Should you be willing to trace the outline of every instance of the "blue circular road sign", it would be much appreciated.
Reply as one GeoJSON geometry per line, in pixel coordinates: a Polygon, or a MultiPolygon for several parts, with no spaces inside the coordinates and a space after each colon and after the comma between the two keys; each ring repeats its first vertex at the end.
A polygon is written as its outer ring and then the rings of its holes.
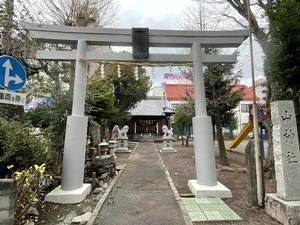
{"type": "Polygon", "coordinates": [[[3,55],[1,56],[0,57],[0,86],[9,91],[15,91],[19,90],[23,87],[25,86],[27,77],[24,69],[22,65],[18,60],[11,56],[3,55]]]}

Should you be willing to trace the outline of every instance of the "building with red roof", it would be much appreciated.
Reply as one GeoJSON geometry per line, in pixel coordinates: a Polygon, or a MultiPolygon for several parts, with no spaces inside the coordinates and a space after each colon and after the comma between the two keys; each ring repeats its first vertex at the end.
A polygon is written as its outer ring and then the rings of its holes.
{"type": "Polygon", "coordinates": [[[164,84],[164,91],[166,98],[168,101],[170,105],[168,106],[171,108],[176,108],[176,106],[180,104],[185,100],[189,99],[194,98],[193,84],[164,84]]]}
{"type": "MultiPolygon", "coordinates": [[[[194,97],[193,86],[192,84],[164,84],[164,88],[166,99],[167,99],[169,104],[170,104],[169,107],[174,109],[180,104],[187,99],[191,98],[193,99],[194,97]]],[[[238,121],[238,134],[248,122],[249,118],[249,106],[252,104],[253,100],[253,92],[251,88],[247,86],[242,84],[238,84],[233,87],[232,91],[234,92],[238,91],[242,89],[243,91],[243,100],[239,102],[237,106],[234,110],[236,114],[236,117],[238,121]]],[[[257,96],[256,100],[258,101],[259,99],[257,96]]]]}
{"type": "MultiPolygon", "coordinates": [[[[189,83],[182,83],[178,84],[172,83],[165,83],[160,87],[154,87],[154,91],[153,96],[149,96],[146,100],[141,101],[135,108],[130,111],[132,118],[128,125],[129,125],[130,129],[130,133],[135,137],[139,136],[141,137],[148,136],[157,137],[162,134],[161,128],[163,124],[164,125],[172,126],[169,122],[170,116],[175,112],[176,106],[189,99],[194,99],[194,93],[193,84],[189,83]]],[[[248,122],[249,118],[249,107],[253,101],[253,93],[252,89],[245,85],[239,84],[234,86],[232,90],[234,92],[243,89],[243,100],[239,102],[238,106],[234,109],[238,122],[238,128],[237,132],[239,133],[248,122]]],[[[257,101],[260,99],[256,97],[257,101]]]]}

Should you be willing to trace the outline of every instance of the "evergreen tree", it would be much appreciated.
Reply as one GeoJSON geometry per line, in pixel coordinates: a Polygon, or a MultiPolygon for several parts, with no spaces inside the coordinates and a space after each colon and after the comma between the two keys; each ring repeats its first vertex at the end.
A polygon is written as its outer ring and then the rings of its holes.
{"type": "MultiPolygon", "coordinates": [[[[112,108],[109,114],[107,114],[107,124],[111,131],[114,125],[124,126],[129,120],[131,116],[128,112],[131,109],[140,101],[146,99],[146,98],[151,86],[150,78],[146,75],[145,70],[140,66],[136,67],[131,65],[121,65],[118,69],[118,65],[113,64],[111,65],[105,65],[105,76],[102,80],[103,85],[107,86],[110,90],[112,94],[113,103],[112,108]]],[[[100,77],[100,68],[94,75],[100,77]]]]}
{"type": "Polygon", "coordinates": [[[232,88],[236,85],[240,78],[240,74],[232,72],[234,65],[230,64],[220,64],[208,67],[204,74],[205,78],[205,85],[208,114],[212,117],[213,125],[215,125],[217,134],[217,138],[219,147],[220,163],[222,165],[228,165],[228,160],[225,147],[223,135],[223,127],[225,127],[234,115],[233,109],[237,106],[238,102],[242,100],[241,90],[237,92],[233,92],[232,88]]]}
{"type": "Polygon", "coordinates": [[[265,71],[267,78],[271,85],[270,95],[272,100],[293,100],[296,116],[298,131],[298,138],[300,138],[300,82],[299,82],[300,66],[300,3],[294,0],[276,0],[278,1],[273,1],[269,4],[266,12],[268,16],[269,20],[270,36],[269,47],[266,52],[265,71]]]}

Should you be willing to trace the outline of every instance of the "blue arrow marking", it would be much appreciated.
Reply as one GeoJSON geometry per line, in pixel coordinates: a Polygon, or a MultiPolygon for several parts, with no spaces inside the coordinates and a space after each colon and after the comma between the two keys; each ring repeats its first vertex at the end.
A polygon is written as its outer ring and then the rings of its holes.
{"type": "Polygon", "coordinates": [[[5,87],[9,87],[9,83],[10,81],[14,81],[15,84],[18,84],[23,82],[23,81],[16,73],[15,76],[10,76],[9,73],[10,75],[10,70],[12,70],[13,69],[9,59],[3,64],[3,66],[5,69],[5,80],[4,85],[5,87]]]}
{"type": "Polygon", "coordinates": [[[3,67],[0,67],[0,86],[1,86],[5,89],[11,91],[15,91],[19,90],[25,85],[26,81],[26,73],[22,65],[19,61],[14,58],[10,56],[0,56],[0,65],[3,67]]]}

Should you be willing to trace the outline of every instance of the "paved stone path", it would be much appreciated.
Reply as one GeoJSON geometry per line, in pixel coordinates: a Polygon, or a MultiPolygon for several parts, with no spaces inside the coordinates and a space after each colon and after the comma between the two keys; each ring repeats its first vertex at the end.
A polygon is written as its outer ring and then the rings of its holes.
{"type": "Polygon", "coordinates": [[[127,165],[108,196],[93,225],[98,225],[102,224],[109,225],[139,224],[146,225],[186,225],[182,213],[169,184],[163,165],[155,148],[154,143],[150,142],[140,142],[134,152],[132,152],[126,163],[127,165]]]}

